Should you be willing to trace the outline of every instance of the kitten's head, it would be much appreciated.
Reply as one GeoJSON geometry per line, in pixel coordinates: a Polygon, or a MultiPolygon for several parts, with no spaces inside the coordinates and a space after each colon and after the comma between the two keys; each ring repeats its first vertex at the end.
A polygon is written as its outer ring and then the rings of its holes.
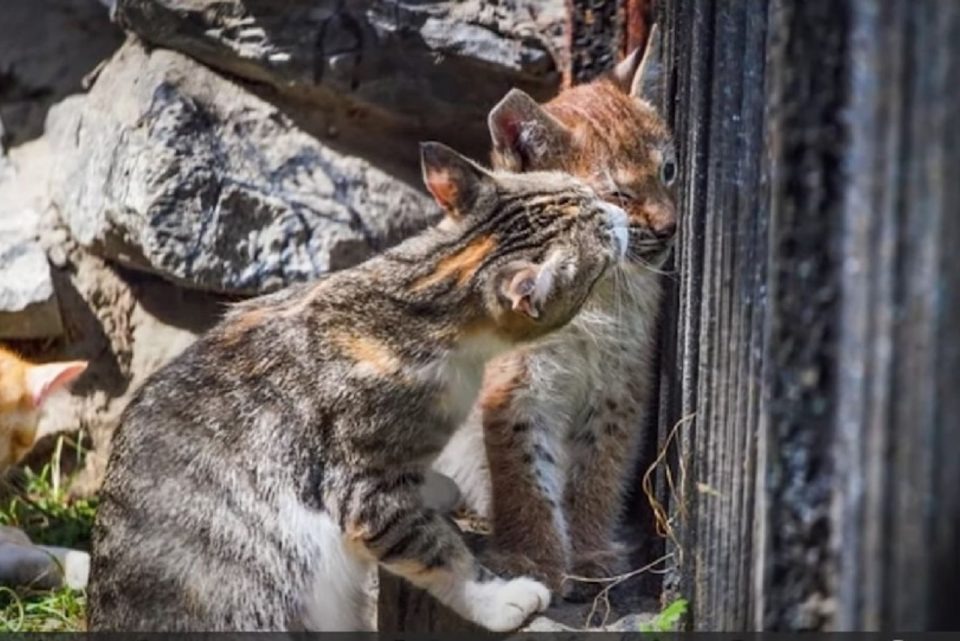
{"type": "Polygon", "coordinates": [[[667,125],[657,110],[662,103],[660,32],[654,26],[643,56],[637,50],[607,76],[590,83],[565,90],[543,107],[521,90],[513,90],[491,111],[488,119],[493,142],[493,163],[496,168],[514,171],[560,170],[582,178],[605,199],[624,208],[630,219],[630,260],[635,263],[658,264],[665,258],[676,230],[677,217],[671,188],[676,178],[678,169],[672,140],[667,125]]]}
{"type": "Polygon", "coordinates": [[[440,143],[425,143],[420,147],[425,185],[448,215],[440,226],[457,238],[429,272],[417,277],[413,288],[434,288],[436,294],[468,288],[479,293],[487,315],[501,332],[517,341],[537,337],[568,322],[586,299],[597,280],[626,253],[628,231],[625,211],[600,199],[587,185],[567,174],[552,171],[521,174],[490,172],[440,143]]]}
{"type": "Polygon", "coordinates": [[[22,459],[42,436],[38,429],[41,408],[52,395],[63,389],[86,369],[87,363],[83,361],[59,362],[38,365],[30,364],[11,352],[0,348],[0,471],[22,459]]]}

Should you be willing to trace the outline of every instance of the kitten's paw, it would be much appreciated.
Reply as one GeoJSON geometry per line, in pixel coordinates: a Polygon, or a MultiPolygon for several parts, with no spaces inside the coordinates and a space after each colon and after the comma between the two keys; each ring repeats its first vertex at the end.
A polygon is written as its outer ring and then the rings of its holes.
{"type": "Polygon", "coordinates": [[[605,549],[580,554],[574,559],[569,577],[563,584],[562,596],[565,600],[573,602],[586,602],[595,598],[602,589],[608,585],[611,580],[629,570],[625,548],[616,543],[612,543],[605,549]],[[587,581],[582,579],[593,579],[587,581]]]}
{"type": "Polygon", "coordinates": [[[550,605],[551,595],[549,589],[541,583],[526,577],[507,580],[499,579],[478,585],[478,593],[472,604],[472,620],[494,632],[505,632],[517,629],[533,614],[544,611],[550,605]]]}

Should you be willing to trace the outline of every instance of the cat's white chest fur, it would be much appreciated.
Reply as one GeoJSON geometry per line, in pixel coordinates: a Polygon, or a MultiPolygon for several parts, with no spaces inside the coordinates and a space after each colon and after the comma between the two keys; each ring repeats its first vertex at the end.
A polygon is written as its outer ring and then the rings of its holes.
{"type": "Polygon", "coordinates": [[[417,377],[426,382],[438,384],[441,388],[439,403],[439,408],[442,413],[449,417],[453,426],[458,426],[466,419],[479,393],[483,380],[485,366],[488,361],[510,349],[510,344],[490,333],[484,333],[471,336],[465,339],[444,357],[418,369],[417,377]]]}

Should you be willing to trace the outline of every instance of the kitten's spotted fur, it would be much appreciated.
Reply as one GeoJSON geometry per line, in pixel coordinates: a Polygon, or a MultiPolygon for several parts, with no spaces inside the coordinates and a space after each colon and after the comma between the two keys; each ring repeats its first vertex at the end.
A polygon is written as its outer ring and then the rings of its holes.
{"type": "Polygon", "coordinates": [[[562,170],[583,178],[602,196],[625,207],[630,217],[630,262],[605,276],[576,320],[545,342],[501,357],[489,365],[482,399],[464,427],[454,437],[434,467],[456,480],[472,509],[493,518],[493,565],[508,573],[534,575],[558,591],[564,574],[606,576],[621,570],[626,555],[614,535],[642,437],[650,391],[654,331],[661,291],[658,271],[673,238],[677,218],[670,188],[677,171],[670,133],[653,106],[659,104],[659,36],[654,28],[642,60],[635,52],[608,77],[564,91],[542,108],[524,93],[513,90],[490,114],[494,165],[515,171],[562,170]]]}
{"type": "Polygon", "coordinates": [[[625,212],[596,198],[589,189],[561,173],[491,174],[441,145],[429,144],[422,149],[426,185],[449,214],[440,225],[357,267],[239,305],[225,320],[155,375],[138,392],[125,411],[111,453],[94,532],[89,621],[92,630],[344,630],[360,628],[363,577],[376,563],[424,588],[461,615],[492,630],[511,630],[549,603],[549,590],[531,578],[499,579],[476,562],[450,521],[420,503],[423,473],[471,408],[488,358],[561,327],[575,314],[597,281],[626,252],[627,232],[625,212]]]}
{"type": "Polygon", "coordinates": [[[16,354],[0,347],[0,472],[22,460],[38,441],[45,435],[40,428],[41,411],[48,400],[56,393],[64,389],[85,371],[88,364],[84,361],[56,362],[41,364],[33,364],[23,359],[16,354]]]}

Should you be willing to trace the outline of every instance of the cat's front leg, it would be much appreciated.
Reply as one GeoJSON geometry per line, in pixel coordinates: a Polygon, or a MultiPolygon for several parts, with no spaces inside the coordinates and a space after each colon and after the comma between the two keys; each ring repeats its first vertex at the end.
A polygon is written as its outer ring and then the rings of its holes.
{"type": "MultiPolygon", "coordinates": [[[[571,436],[572,463],[564,501],[568,519],[572,547],[571,574],[591,579],[608,578],[626,571],[629,559],[624,545],[615,539],[615,532],[621,515],[628,478],[633,469],[643,435],[647,384],[646,379],[634,377],[629,384],[609,386],[605,393],[598,393],[593,411],[583,423],[575,427],[571,436]]],[[[597,583],[575,582],[566,596],[574,601],[592,598],[601,585],[597,583]]]]}
{"type": "Polygon", "coordinates": [[[422,505],[420,494],[421,476],[409,474],[406,479],[418,478],[415,483],[381,478],[371,480],[369,476],[350,494],[363,497],[341,506],[340,519],[349,550],[360,557],[375,560],[389,571],[426,590],[461,616],[492,631],[510,631],[518,628],[532,615],[547,608],[550,602],[550,593],[547,587],[533,579],[524,577],[507,580],[496,576],[477,561],[452,523],[435,511],[422,505]]]}
{"type": "Polygon", "coordinates": [[[550,420],[534,410],[522,395],[525,388],[514,380],[504,380],[488,388],[483,405],[483,430],[491,481],[492,551],[487,560],[493,569],[510,575],[527,574],[542,580],[553,590],[560,590],[567,567],[570,546],[565,517],[562,511],[563,489],[565,482],[565,454],[550,420]]]}

